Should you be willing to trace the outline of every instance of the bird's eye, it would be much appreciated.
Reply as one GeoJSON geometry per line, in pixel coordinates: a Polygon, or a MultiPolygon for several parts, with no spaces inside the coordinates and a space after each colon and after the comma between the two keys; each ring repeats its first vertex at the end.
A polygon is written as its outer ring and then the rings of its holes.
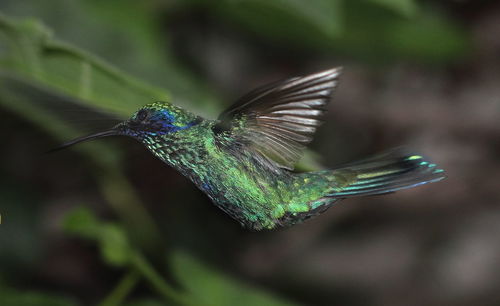
{"type": "Polygon", "coordinates": [[[140,110],[137,114],[136,119],[140,121],[142,121],[146,119],[148,114],[146,110],[140,110]]]}

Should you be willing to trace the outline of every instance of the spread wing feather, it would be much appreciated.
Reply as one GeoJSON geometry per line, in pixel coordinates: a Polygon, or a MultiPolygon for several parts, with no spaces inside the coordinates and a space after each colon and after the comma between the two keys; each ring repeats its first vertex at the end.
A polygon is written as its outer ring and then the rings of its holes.
{"type": "Polygon", "coordinates": [[[274,83],[259,88],[242,97],[228,109],[221,114],[216,128],[218,132],[228,132],[235,141],[248,147],[261,155],[274,166],[291,170],[296,162],[300,159],[304,148],[313,138],[313,134],[321,123],[320,118],[325,111],[325,106],[329,101],[336,86],[341,69],[335,68],[306,76],[297,77],[274,83]]]}

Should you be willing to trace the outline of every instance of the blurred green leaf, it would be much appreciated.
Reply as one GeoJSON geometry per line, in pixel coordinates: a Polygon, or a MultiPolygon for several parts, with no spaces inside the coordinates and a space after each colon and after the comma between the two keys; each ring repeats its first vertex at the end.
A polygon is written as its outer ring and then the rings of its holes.
{"type": "Polygon", "coordinates": [[[183,287],[195,298],[200,301],[200,305],[229,306],[235,305],[248,306],[254,306],[267,305],[272,306],[297,305],[281,299],[260,289],[254,288],[233,279],[217,271],[213,268],[206,266],[186,252],[178,251],[172,253],[170,260],[170,264],[174,274],[183,287]]]}
{"type": "Polygon", "coordinates": [[[54,39],[50,30],[39,22],[31,19],[16,21],[0,15],[0,42],[7,50],[0,59],[0,71],[12,73],[29,82],[46,86],[50,89],[67,94],[80,103],[99,109],[105,109],[127,117],[142,105],[155,99],[166,100],[170,97],[164,90],[145,84],[109,65],[100,59],[72,46],[54,39]]]}
{"type": "Polygon", "coordinates": [[[104,222],[100,222],[88,208],[82,207],[78,207],[66,215],[63,221],[63,228],[66,232],[86,239],[98,241],[102,256],[105,262],[111,265],[118,266],[124,266],[128,261],[128,255],[131,251],[129,243],[125,233],[121,227],[114,223],[104,222]]]}
{"type": "MultiPolygon", "coordinates": [[[[51,27],[59,38],[94,54],[98,54],[121,70],[147,81],[150,84],[169,89],[169,93],[175,103],[190,108],[207,115],[215,115],[218,108],[219,102],[210,88],[200,80],[198,75],[181,65],[173,53],[167,30],[164,26],[161,5],[155,1],[116,0],[100,1],[93,0],[83,1],[49,0],[50,5],[45,1],[28,0],[21,2],[14,0],[4,0],[0,6],[10,15],[17,15],[35,17],[51,27]]],[[[135,102],[141,106],[153,100],[165,100],[163,95],[150,95],[135,102]]]]}
{"type": "Polygon", "coordinates": [[[193,305],[188,297],[180,293],[165,281],[162,277],[139,251],[131,246],[123,228],[119,224],[108,222],[101,222],[95,217],[91,211],[85,208],[77,208],[72,212],[68,213],[63,223],[65,229],[71,234],[97,242],[103,259],[108,264],[113,266],[130,268],[130,270],[101,304],[103,306],[114,305],[125,299],[136,284],[140,276],[150,283],[155,290],[169,301],[176,301],[180,304],[187,305],[193,305]]]}
{"type": "Polygon", "coordinates": [[[123,266],[128,262],[129,258],[130,251],[130,246],[127,238],[122,228],[115,224],[108,223],[103,225],[102,226],[100,231],[99,240],[100,247],[102,256],[107,263],[111,265],[118,266],[123,266]]]}
{"type": "Polygon", "coordinates": [[[64,230],[68,233],[79,236],[86,239],[97,239],[99,233],[101,229],[99,222],[91,211],[87,208],[82,206],[75,209],[67,214],[64,219],[62,225],[64,230]]]}
{"type": "Polygon", "coordinates": [[[8,288],[0,287],[0,305],[11,306],[73,306],[80,305],[73,300],[69,298],[57,296],[44,292],[44,293],[29,291],[19,291],[8,288]]]}

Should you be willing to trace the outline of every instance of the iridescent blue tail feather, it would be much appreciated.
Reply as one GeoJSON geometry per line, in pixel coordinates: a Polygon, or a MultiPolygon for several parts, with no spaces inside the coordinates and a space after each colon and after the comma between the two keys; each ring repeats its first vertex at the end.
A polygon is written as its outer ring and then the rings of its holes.
{"type": "Polygon", "coordinates": [[[444,171],[431,162],[427,161],[420,155],[406,154],[396,151],[388,153],[347,165],[334,171],[333,174],[338,177],[345,177],[346,185],[329,195],[331,196],[345,198],[357,196],[374,195],[389,193],[404,189],[410,188],[425,184],[439,181],[445,178],[444,171]]]}

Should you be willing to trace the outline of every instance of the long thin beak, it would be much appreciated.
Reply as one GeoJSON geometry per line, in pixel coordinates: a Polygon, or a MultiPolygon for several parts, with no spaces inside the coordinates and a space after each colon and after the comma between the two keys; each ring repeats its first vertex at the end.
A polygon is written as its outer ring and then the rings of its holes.
{"type": "Polygon", "coordinates": [[[48,151],[47,153],[55,152],[73,145],[86,141],[104,137],[111,136],[120,135],[120,133],[114,128],[109,130],[77,138],[73,140],[67,142],[55,148],[48,151]]]}

